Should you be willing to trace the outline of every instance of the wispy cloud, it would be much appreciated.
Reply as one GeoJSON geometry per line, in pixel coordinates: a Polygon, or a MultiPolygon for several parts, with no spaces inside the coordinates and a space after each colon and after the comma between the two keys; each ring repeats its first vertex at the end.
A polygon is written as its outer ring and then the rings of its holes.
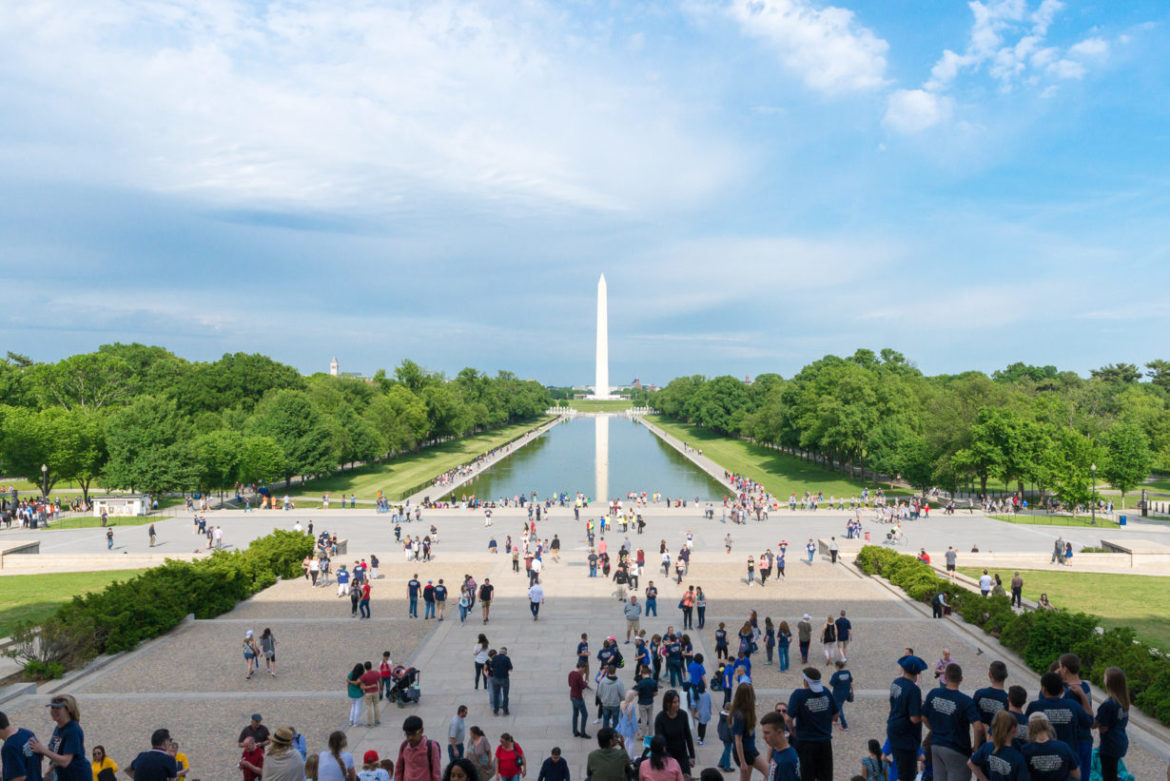
{"type": "Polygon", "coordinates": [[[37,119],[35,132],[10,131],[29,139],[20,153],[30,168],[123,183],[161,191],[201,194],[216,202],[359,208],[375,211],[406,208],[426,192],[476,201],[621,212],[695,202],[721,189],[743,163],[737,150],[682,99],[648,80],[630,79],[613,60],[636,54],[586,45],[565,15],[539,2],[490,7],[447,0],[417,4],[349,0],[317,4],[259,4],[238,0],[193,4],[132,2],[35,0],[6,8],[0,27],[8,118],[37,119]]]}
{"type": "Polygon", "coordinates": [[[764,40],[773,47],[776,55],[784,66],[799,77],[809,88],[828,93],[874,90],[887,84],[886,74],[888,43],[868,28],[858,23],[853,12],[838,6],[817,4],[808,0],[732,0],[727,10],[745,34],[764,40]]]}

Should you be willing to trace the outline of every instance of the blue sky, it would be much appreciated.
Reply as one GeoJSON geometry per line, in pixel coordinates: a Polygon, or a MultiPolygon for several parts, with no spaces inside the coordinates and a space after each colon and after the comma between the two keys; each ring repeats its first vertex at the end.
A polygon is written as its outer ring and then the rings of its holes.
{"type": "Polygon", "coordinates": [[[593,377],[594,285],[603,271],[609,280],[611,379],[664,382],[679,374],[790,374],[824,354],[893,346],[930,373],[997,368],[1018,360],[1086,372],[1105,363],[1169,358],[1164,337],[1170,316],[1170,65],[1166,3],[1033,0],[812,2],[808,0],[638,2],[205,2],[27,0],[0,13],[0,263],[10,304],[0,317],[3,347],[47,361],[117,340],[161,344],[190,359],[213,359],[228,351],[264,352],[306,371],[323,370],[336,354],[344,369],[368,373],[409,357],[435,370],[508,369],[552,383],[586,383],[593,377]]]}

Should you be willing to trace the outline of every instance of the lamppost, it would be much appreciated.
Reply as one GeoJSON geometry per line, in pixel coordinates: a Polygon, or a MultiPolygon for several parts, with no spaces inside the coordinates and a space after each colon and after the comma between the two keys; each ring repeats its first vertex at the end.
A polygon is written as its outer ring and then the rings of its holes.
{"type": "Polygon", "coordinates": [[[1095,476],[1097,469],[1095,462],[1093,462],[1090,467],[1092,478],[1092,493],[1091,516],[1091,524],[1095,526],[1096,489],[1095,482],[1095,476]]]}
{"type": "Polygon", "coordinates": [[[43,495],[47,500],[48,490],[48,468],[46,464],[42,464],[41,468],[42,476],[43,495]]]}

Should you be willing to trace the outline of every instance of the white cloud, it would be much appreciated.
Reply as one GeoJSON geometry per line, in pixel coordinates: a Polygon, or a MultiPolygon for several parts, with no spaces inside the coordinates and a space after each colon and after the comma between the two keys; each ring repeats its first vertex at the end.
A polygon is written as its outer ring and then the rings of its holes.
{"type": "Polygon", "coordinates": [[[0,20],[0,80],[5,84],[6,114],[28,125],[10,137],[38,139],[8,154],[26,159],[27,170],[69,171],[71,176],[160,191],[201,193],[213,201],[291,203],[314,207],[383,209],[437,195],[485,203],[519,199],[542,209],[652,210],[702,199],[734,178],[742,162],[735,147],[706,125],[700,112],[659,85],[629,77],[621,68],[624,46],[609,52],[582,42],[558,9],[535,2],[489,6],[454,0],[415,4],[349,0],[325,4],[264,3],[230,0],[193,4],[91,0],[81,5],[63,0],[32,0],[7,9],[0,20]]]}
{"type": "Polygon", "coordinates": [[[951,98],[921,89],[907,90],[896,90],[890,95],[883,124],[896,131],[903,133],[915,133],[920,132],[949,119],[953,109],[953,102],[951,98]]]}
{"type": "Polygon", "coordinates": [[[1097,58],[1106,56],[1109,49],[1108,43],[1104,39],[1097,37],[1092,37],[1081,41],[1069,48],[1068,52],[1071,57],[1082,58],[1097,58]]]}
{"type": "Polygon", "coordinates": [[[869,90],[884,87],[888,43],[869,29],[856,22],[852,11],[834,6],[819,7],[808,0],[734,0],[729,7],[729,13],[739,24],[743,32],[771,43],[784,66],[799,76],[808,87],[828,93],[869,90]]]}

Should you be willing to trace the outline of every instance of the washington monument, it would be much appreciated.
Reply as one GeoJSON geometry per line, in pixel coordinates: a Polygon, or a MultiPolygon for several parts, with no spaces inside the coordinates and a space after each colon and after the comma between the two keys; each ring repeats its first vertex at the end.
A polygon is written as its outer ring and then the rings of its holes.
{"type": "Polygon", "coordinates": [[[610,392],[608,365],[608,333],[607,288],[604,273],[598,281],[597,297],[596,366],[594,392],[592,398],[602,400],[614,398],[610,392]]]}

